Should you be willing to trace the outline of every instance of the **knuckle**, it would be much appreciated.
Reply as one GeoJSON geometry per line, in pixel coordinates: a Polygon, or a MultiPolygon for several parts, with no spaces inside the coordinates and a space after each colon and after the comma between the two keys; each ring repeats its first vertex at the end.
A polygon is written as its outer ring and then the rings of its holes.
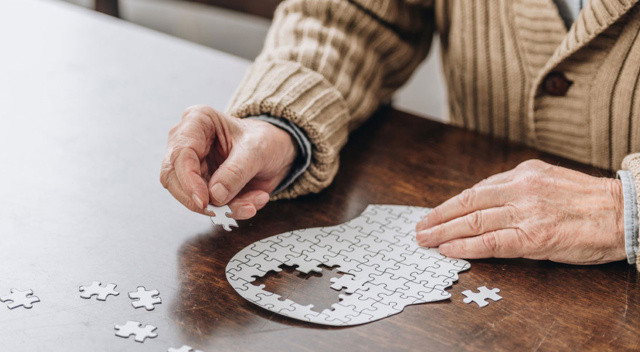
{"type": "Polygon", "coordinates": [[[501,248],[500,247],[500,242],[498,236],[495,232],[490,232],[492,233],[487,233],[483,235],[482,235],[481,239],[483,244],[487,249],[493,253],[494,253],[498,252],[501,248]]]}
{"type": "Polygon", "coordinates": [[[171,165],[172,166],[175,162],[182,152],[184,148],[185,147],[181,147],[176,146],[172,147],[171,148],[168,154],[170,154],[166,163],[171,165]]]}
{"type": "Polygon", "coordinates": [[[479,234],[483,233],[483,226],[482,213],[478,211],[470,214],[465,217],[466,222],[471,231],[475,234],[479,234]]]}
{"type": "Polygon", "coordinates": [[[538,159],[530,159],[520,163],[517,167],[517,168],[529,170],[536,170],[540,168],[541,168],[541,166],[545,164],[545,163],[538,159]]]}
{"type": "Polygon", "coordinates": [[[226,165],[226,181],[229,183],[225,185],[229,187],[229,188],[242,182],[244,179],[245,172],[244,172],[242,167],[241,167],[235,163],[231,163],[228,165],[226,165]]]}
{"type": "Polygon", "coordinates": [[[162,169],[160,175],[160,182],[165,189],[168,189],[169,185],[169,177],[171,172],[171,168],[170,167],[166,167],[163,163],[162,169]]]}
{"type": "Polygon", "coordinates": [[[509,223],[514,224],[518,223],[520,220],[520,213],[518,207],[512,203],[506,203],[505,205],[505,209],[507,220],[508,218],[509,223]]]}
{"type": "Polygon", "coordinates": [[[459,196],[459,204],[464,208],[470,208],[474,204],[476,197],[476,190],[472,188],[471,188],[464,190],[459,196]]]}
{"type": "Polygon", "coordinates": [[[535,237],[535,243],[539,246],[541,246],[548,245],[553,239],[552,231],[542,230],[538,232],[538,233],[535,237]]]}
{"type": "Polygon", "coordinates": [[[530,171],[521,174],[517,181],[517,183],[521,188],[528,189],[534,189],[541,185],[542,183],[540,174],[530,171]]]}

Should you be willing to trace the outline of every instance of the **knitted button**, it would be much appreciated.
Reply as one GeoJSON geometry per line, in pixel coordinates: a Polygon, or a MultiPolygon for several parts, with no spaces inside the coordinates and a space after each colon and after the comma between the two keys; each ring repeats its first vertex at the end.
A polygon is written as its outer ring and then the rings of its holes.
{"type": "Polygon", "coordinates": [[[543,88],[549,95],[556,96],[564,96],[573,82],[568,80],[562,72],[555,71],[550,73],[544,78],[543,83],[543,88]]]}

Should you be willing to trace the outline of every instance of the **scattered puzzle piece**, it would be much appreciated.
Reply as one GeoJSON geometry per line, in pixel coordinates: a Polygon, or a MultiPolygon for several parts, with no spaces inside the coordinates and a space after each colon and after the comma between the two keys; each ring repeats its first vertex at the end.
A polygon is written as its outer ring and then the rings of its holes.
{"type": "Polygon", "coordinates": [[[33,307],[33,303],[40,302],[40,300],[37,296],[33,295],[33,291],[31,289],[24,291],[19,290],[15,289],[11,289],[9,295],[4,296],[0,297],[0,301],[5,302],[9,309],[13,309],[21,306],[27,309],[31,309],[33,307]]]}
{"type": "Polygon", "coordinates": [[[117,285],[113,284],[109,284],[104,287],[100,282],[94,281],[89,287],[81,286],[79,288],[80,293],[81,291],[80,297],[85,299],[89,299],[93,296],[96,296],[96,300],[105,301],[109,295],[119,296],[119,292],[115,291],[117,285]]]}
{"type": "Polygon", "coordinates": [[[136,291],[128,293],[129,297],[134,300],[131,304],[134,308],[138,308],[145,307],[145,309],[149,311],[153,310],[156,304],[160,304],[163,302],[159,296],[159,290],[146,290],[144,286],[139,286],[136,291]]]}
{"type": "Polygon", "coordinates": [[[479,307],[485,307],[490,303],[485,300],[490,299],[494,301],[497,301],[503,298],[497,294],[501,290],[497,288],[489,289],[485,286],[478,287],[479,292],[475,293],[470,290],[466,290],[461,293],[467,297],[463,299],[464,303],[468,304],[472,302],[477,303],[479,307]]]}
{"type": "Polygon", "coordinates": [[[221,207],[217,207],[212,205],[208,205],[207,210],[212,212],[215,214],[211,218],[212,223],[215,225],[219,225],[223,227],[227,231],[232,231],[231,226],[238,227],[236,220],[231,217],[232,212],[229,206],[225,205],[221,207]]]}
{"type": "Polygon", "coordinates": [[[425,248],[418,246],[415,237],[415,224],[431,210],[426,208],[388,205],[371,205],[358,217],[338,226],[298,230],[273,236],[254,243],[237,253],[227,265],[226,273],[229,283],[241,296],[257,305],[276,313],[293,318],[320,324],[343,326],[361,324],[377,320],[400,312],[408,305],[449,299],[451,295],[444,290],[457,281],[459,272],[469,269],[468,261],[444,257],[434,248],[425,248]],[[340,301],[319,313],[297,303],[265,290],[264,285],[256,286],[251,282],[271,271],[279,271],[282,264],[292,266],[302,273],[321,272],[320,265],[337,268],[344,276],[331,279],[331,288],[337,290],[345,289],[346,294],[340,295],[340,301]]]}
{"type": "Polygon", "coordinates": [[[183,345],[183,346],[177,349],[173,348],[170,348],[166,351],[169,352],[203,352],[200,350],[196,350],[192,348],[193,347],[187,345],[183,345]]]}
{"type": "Polygon", "coordinates": [[[139,322],[131,321],[127,321],[124,326],[117,325],[113,325],[116,331],[115,335],[119,337],[125,338],[129,338],[130,336],[135,335],[135,341],[142,343],[144,342],[146,338],[154,338],[158,336],[154,331],[157,329],[155,326],[149,325],[142,327],[142,324],[139,322]]]}

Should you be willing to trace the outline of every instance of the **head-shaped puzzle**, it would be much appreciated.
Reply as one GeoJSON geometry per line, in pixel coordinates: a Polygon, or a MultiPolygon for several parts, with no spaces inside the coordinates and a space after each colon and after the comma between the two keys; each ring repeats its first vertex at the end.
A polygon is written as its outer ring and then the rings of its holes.
{"type": "Polygon", "coordinates": [[[469,269],[470,265],[467,261],[448,258],[440,254],[437,249],[419,247],[415,240],[415,225],[430,209],[426,208],[390,205],[370,205],[359,217],[340,225],[329,227],[298,230],[273,236],[254,243],[237,253],[227,265],[226,276],[231,285],[241,296],[259,306],[288,317],[324,325],[344,326],[361,324],[377,320],[400,312],[408,305],[443,300],[451,296],[444,290],[457,281],[459,272],[469,269]],[[296,267],[299,272],[321,271],[320,265],[331,267],[338,266],[343,275],[332,280],[331,288],[338,290],[345,289],[338,302],[320,312],[312,310],[312,305],[304,306],[263,289],[265,285],[257,286],[251,282],[271,271],[280,271],[283,264],[296,267]]]}

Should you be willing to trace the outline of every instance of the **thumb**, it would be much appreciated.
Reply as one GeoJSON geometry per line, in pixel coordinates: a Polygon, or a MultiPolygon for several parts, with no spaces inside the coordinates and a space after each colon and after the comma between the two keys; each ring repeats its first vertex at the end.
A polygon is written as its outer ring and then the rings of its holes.
{"type": "Polygon", "coordinates": [[[213,204],[217,206],[221,206],[230,202],[246,185],[257,173],[259,168],[257,160],[254,157],[254,153],[240,146],[235,146],[227,158],[218,168],[213,174],[209,182],[211,199],[213,204]]]}

